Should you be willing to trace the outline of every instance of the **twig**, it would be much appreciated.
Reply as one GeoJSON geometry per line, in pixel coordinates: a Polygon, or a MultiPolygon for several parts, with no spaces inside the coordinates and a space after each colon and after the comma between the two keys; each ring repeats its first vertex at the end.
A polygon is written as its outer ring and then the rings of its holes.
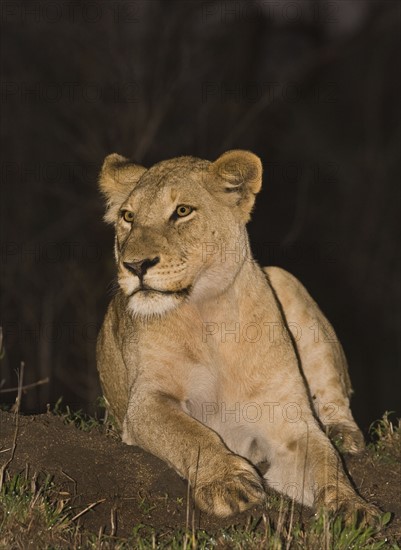
{"type": "Polygon", "coordinates": [[[94,507],[100,503],[106,501],[106,498],[103,498],[89,505],[83,510],[74,516],[71,520],[71,522],[75,521],[77,519],[94,507]]]}
{"type": "Polygon", "coordinates": [[[73,483],[74,489],[74,496],[78,495],[77,494],[77,481],[65,472],[63,471],[65,470],[61,469],[61,473],[69,480],[73,483]]]}
{"type": "Polygon", "coordinates": [[[111,529],[110,536],[113,537],[114,537],[116,533],[117,519],[116,508],[117,507],[113,506],[110,512],[111,514],[111,529]]]}
{"type": "Polygon", "coordinates": [[[21,398],[22,390],[21,391],[23,381],[24,369],[24,362],[21,362],[21,370],[18,374],[18,391],[15,406],[15,427],[11,452],[9,459],[1,466],[0,471],[0,493],[4,482],[4,476],[6,469],[12,461],[14,457],[17,444],[17,440],[19,428],[19,415],[21,398]]]}
{"type": "Polygon", "coordinates": [[[0,329],[0,359],[2,359],[4,357],[5,353],[5,349],[3,347],[3,331],[1,326],[0,329]]]}
{"type": "Polygon", "coordinates": [[[20,370],[18,373],[18,388],[16,402],[14,406],[15,414],[19,415],[19,413],[21,406],[22,392],[22,388],[24,376],[25,363],[22,361],[20,366],[20,370]]]}
{"type": "Polygon", "coordinates": [[[24,386],[20,387],[8,388],[4,389],[0,389],[0,393],[9,393],[21,390],[21,392],[25,391],[34,387],[48,383],[50,380],[49,376],[45,378],[40,380],[34,383],[28,384],[24,386]]]}

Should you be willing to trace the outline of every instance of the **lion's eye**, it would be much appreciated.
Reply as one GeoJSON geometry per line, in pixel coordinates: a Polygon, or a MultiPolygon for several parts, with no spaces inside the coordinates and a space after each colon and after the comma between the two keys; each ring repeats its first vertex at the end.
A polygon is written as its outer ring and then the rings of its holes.
{"type": "Polygon", "coordinates": [[[193,208],[191,206],[183,205],[179,205],[176,209],[176,211],[175,211],[178,217],[185,217],[189,215],[189,214],[193,212],[193,208]]]}
{"type": "Polygon", "coordinates": [[[122,212],[122,216],[125,222],[132,223],[134,219],[134,213],[128,210],[126,210],[122,212]]]}

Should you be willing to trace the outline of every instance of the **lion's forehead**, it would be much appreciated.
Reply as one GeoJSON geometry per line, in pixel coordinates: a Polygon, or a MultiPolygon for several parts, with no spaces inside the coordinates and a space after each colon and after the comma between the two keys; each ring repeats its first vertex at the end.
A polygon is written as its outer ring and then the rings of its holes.
{"type": "Polygon", "coordinates": [[[210,162],[192,157],[180,157],[164,161],[153,166],[145,172],[138,183],[137,189],[149,187],[158,188],[158,189],[176,184],[185,186],[187,182],[193,182],[197,181],[201,183],[207,176],[210,162]]]}
{"type": "Polygon", "coordinates": [[[181,159],[174,159],[159,164],[153,167],[146,172],[127,198],[123,207],[130,207],[134,210],[141,210],[145,209],[146,212],[160,213],[164,210],[168,211],[171,206],[180,202],[189,203],[193,206],[211,202],[211,197],[204,185],[207,175],[207,167],[203,161],[198,161],[191,163],[189,167],[187,162],[181,161],[177,163],[173,161],[181,159]]]}

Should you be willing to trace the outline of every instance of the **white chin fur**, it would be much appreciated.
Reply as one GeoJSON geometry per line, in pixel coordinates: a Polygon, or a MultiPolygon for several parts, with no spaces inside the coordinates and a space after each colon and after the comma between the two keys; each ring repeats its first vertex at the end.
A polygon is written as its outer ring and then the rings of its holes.
{"type": "Polygon", "coordinates": [[[150,297],[149,293],[144,293],[138,292],[131,297],[128,302],[128,310],[136,316],[146,317],[161,316],[175,308],[183,301],[177,296],[173,294],[167,294],[153,293],[150,297]]]}

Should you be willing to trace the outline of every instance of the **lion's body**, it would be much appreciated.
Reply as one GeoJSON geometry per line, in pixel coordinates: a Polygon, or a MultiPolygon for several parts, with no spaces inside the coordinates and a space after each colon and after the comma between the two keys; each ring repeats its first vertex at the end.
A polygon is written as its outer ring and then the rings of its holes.
{"type": "Polygon", "coordinates": [[[101,186],[109,202],[108,220],[116,223],[116,254],[121,289],[111,302],[98,341],[98,369],[108,406],[121,428],[124,442],[142,447],[163,459],[191,482],[195,499],[200,507],[212,513],[226,515],[261,501],[264,493],[260,477],[253,465],[266,461],[270,464],[265,476],[268,484],[308,505],[345,506],[350,511],[355,505],[366,512],[370,508],[355,493],[343,471],[338,457],[322,427],[342,437],[347,451],[356,452],[363,446],[363,439],[349,409],[350,385],[344,354],[332,328],[302,285],[293,277],[279,268],[261,269],[251,257],[245,228],[255,195],[260,190],[261,168],[256,156],[246,152],[230,152],[213,163],[185,157],[162,163],[147,171],[113,155],[106,163],[101,176],[101,186]],[[183,205],[192,205],[182,218],[170,215],[183,205]]]}

